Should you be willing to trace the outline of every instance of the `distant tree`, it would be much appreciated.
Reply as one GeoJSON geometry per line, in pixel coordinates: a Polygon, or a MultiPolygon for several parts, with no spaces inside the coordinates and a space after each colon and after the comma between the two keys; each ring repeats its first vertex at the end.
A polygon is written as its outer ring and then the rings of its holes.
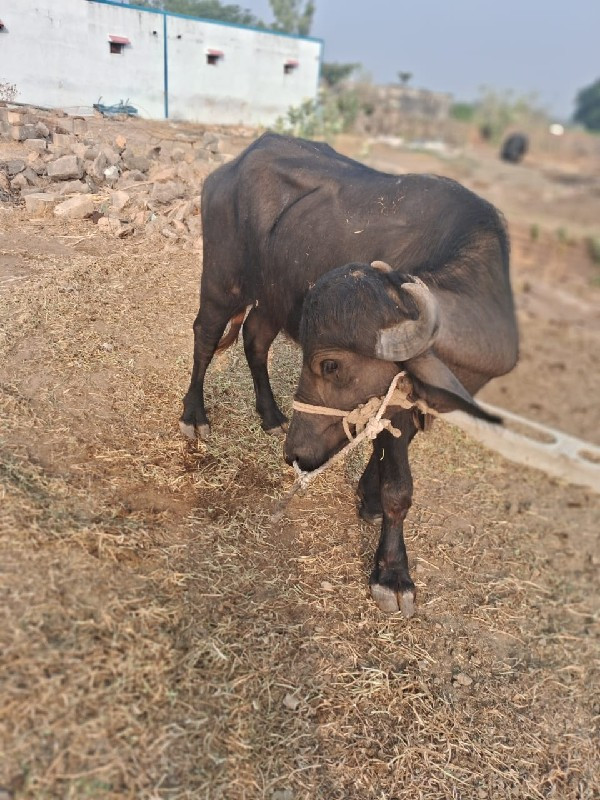
{"type": "Polygon", "coordinates": [[[404,71],[400,71],[396,74],[398,74],[398,78],[399,78],[402,85],[407,85],[410,80],[411,80],[413,76],[413,72],[404,71]]]}
{"type": "Polygon", "coordinates": [[[271,26],[272,30],[305,36],[309,35],[311,30],[315,6],[311,0],[269,0],[275,21],[271,26]]]}
{"type": "Polygon", "coordinates": [[[576,109],[573,117],[574,121],[580,123],[589,130],[596,131],[600,131],[600,78],[592,84],[580,90],[576,97],[576,109]]]}
{"type": "Polygon", "coordinates": [[[461,102],[455,102],[450,108],[450,116],[455,119],[466,122],[471,122],[476,112],[476,108],[473,103],[461,102]]]}
{"type": "Polygon", "coordinates": [[[234,4],[224,4],[217,0],[136,0],[136,5],[158,8],[169,11],[207,19],[214,19],[225,22],[261,28],[268,27],[249,10],[234,4]]]}
{"type": "Polygon", "coordinates": [[[348,63],[344,64],[331,62],[331,63],[322,63],[321,75],[324,82],[331,88],[339,84],[361,66],[359,63],[348,63]]]}

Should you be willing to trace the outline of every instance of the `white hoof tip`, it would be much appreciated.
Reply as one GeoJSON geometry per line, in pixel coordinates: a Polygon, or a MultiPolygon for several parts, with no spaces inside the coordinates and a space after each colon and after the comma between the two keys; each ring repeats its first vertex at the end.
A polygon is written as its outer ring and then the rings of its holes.
{"type": "Polygon", "coordinates": [[[380,610],[386,613],[395,613],[399,611],[399,609],[396,592],[387,587],[376,584],[372,584],[370,587],[371,595],[374,601],[380,610]]]}
{"type": "Polygon", "coordinates": [[[406,590],[400,595],[388,587],[373,583],[370,587],[372,597],[379,609],[385,613],[396,613],[400,611],[404,617],[408,619],[414,615],[415,611],[415,598],[413,590],[406,590]]]}
{"type": "Polygon", "coordinates": [[[190,441],[196,441],[197,438],[204,440],[208,438],[210,434],[210,425],[206,424],[193,426],[195,425],[180,420],[179,425],[181,434],[190,441]]]}
{"type": "Polygon", "coordinates": [[[190,440],[195,441],[196,437],[195,426],[191,424],[180,421],[179,424],[181,434],[186,438],[190,440]]]}
{"type": "Polygon", "coordinates": [[[366,523],[370,525],[377,526],[381,526],[383,519],[383,514],[375,513],[372,514],[366,510],[363,506],[359,506],[358,516],[366,523]]]}
{"type": "Polygon", "coordinates": [[[195,425],[196,436],[197,435],[199,439],[204,440],[208,439],[210,435],[211,429],[209,424],[195,425]]]}
{"type": "Polygon", "coordinates": [[[413,616],[415,612],[415,604],[414,591],[408,590],[402,593],[400,601],[400,609],[402,613],[405,618],[409,618],[413,616]]]}

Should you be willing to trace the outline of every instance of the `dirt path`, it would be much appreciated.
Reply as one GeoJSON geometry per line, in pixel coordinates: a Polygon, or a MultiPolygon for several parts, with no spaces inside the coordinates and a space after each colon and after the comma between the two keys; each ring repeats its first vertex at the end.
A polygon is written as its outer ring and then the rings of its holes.
{"type": "MultiPolygon", "coordinates": [[[[181,798],[299,800],[528,797],[590,800],[598,794],[598,539],[600,498],[492,456],[443,423],[413,445],[415,496],[406,538],[419,591],[419,614],[411,621],[381,615],[368,598],[367,583],[376,532],[356,519],[353,493],[360,457],[293,502],[281,523],[269,519],[273,504],[291,484],[290,471],[281,464],[281,442],[263,436],[252,410],[251,382],[239,345],[214,363],[207,384],[215,435],[196,449],[181,442],[176,423],[190,368],[191,323],[197,307],[198,253],[141,239],[111,240],[89,223],[27,219],[22,210],[0,210],[0,471],[0,752],[0,784],[16,798],[181,798]]],[[[545,233],[538,241],[516,241],[515,256],[519,311],[524,335],[522,370],[485,391],[488,399],[598,442],[597,295],[581,247],[566,245],[571,262],[545,233]],[[548,282],[550,274],[567,275],[570,263],[578,265],[566,285],[548,282]]],[[[299,363],[296,349],[278,340],[273,361],[275,391],[287,409],[299,363]]]]}

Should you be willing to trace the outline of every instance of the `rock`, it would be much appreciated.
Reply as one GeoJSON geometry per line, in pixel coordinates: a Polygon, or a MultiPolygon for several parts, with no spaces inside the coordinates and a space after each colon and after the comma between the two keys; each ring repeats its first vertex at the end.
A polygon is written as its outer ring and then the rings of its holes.
{"type": "Polygon", "coordinates": [[[130,225],[124,225],[118,218],[110,217],[103,217],[98,220],[98,226],[100,230],[117,238],[124,238],[134,233],[134,228],[130,225]]]}
{"type": "Polygon", "coordinates": [[[154,185],[151,196],[153,201],[161,204],[165,204],[182,197],[185,191],[185,187],[180,183],[172,181],[156,184],[154,185]]]}
{"type": "Polygon", "coordinates": [[[84,181],[78,180],[74,180],[72,181],[66,181],[60,186],[59,193],[62,196],[74,194],[86,194],[90,193],[90,188],[84,181]]]}
{"type": "Polygon", "coordinates": [[[30,138],[37,138],[37,134],[33,125],[11,125],[9,131],[9,135],[12,140],[17,141],[24,141],[30,138]]]}
{"type": "Polygon", "coordinates": [[[150,174],[150,179],[156,182],[173,181],[177,176],[176,168],[172,167],[165,167],[157,166],[150,174]]]}
{"type": "Polygon", "coordinates": [[[473,679],[464,673],[461,672],[454,676],[453,681],[457,684],[465,687],[469,686],[473,684],[473,679]]]}
{"type": "Polygon", "coordinates": [[[117,166],[120,162],[121,158],[120,154],[111,147],[107,145],[105,145],[100,148],[100,152],[104,154],[108,166],[117,166]]]}
{"type": "Polygon", "coordinates": [[[20,175],[24,176],[30,185],[37,186],[41,183],[36,172],[28,165],[25,169],[20,175]]]}
{"type": "Polygon", "coordinates": [[[118,183],[118,188],[126,188],[133,185],[137,183],[145,180],[144,174],[137,170],[133,170],[131,171],[126,171],[122,173],[118,183]]]}
{"type": "Polygon", "coordinates": [[[186,157],[186,153],[183,149],[179,148],[175,148],[171,153],[171,159],[175,162],[179,162],[184,161],[185,157],[186,157]]]}
{"type": "Polygon", "coordinates": [[[25,201],[25,207],[28,213],[36,215],[39,214],[47,214],[52,208],[56,200],[56,196],[48,193],[38,193],[27,194],[24,199],[25,201]]]}
{"type": "Polygon", "coordinates": [[[10,185],[13,190],[20,190],[29,186],[28,182],[26,178],[23,173],[19,173],[10,181],[10,185]]]}
{"type": "Polygon", "coordinates": [[[202,143],[203,147],[214,153],[218,152],[219,148],[219,139],[218,135],[213,132],[207,131],[203,134],[202,143]]]}
{"type": "Polygon", "coordinates": [[[8,176],[11,177],[21,172],[25,169],[26,165],[26,161],[23,159],[17,158],[15,159],[11,159],[6,162],[6,168],[8,176]]]}
{"type": "Polygon", "coordinates": [[[48,138],[50,134],[50,130],[46,124],[41,121],[37,121],[35,124],[35,129],[39,136],[44,139],[48,138]]]}
{"type": "Polygon", "coordinates": [[[91,198],[85,195],[76,195],[72,197],[56,206],[54,210],[54,215],[58,217],[73,219],[82,219],[91,215],[94,210],[94,205],[91,198]]]}
{"type": "Polygon", "coordinates": [[[103,175],[106,182],[111,186],[112,186],[118,181],[120,174],[118,166],[112,165],[104,170],[103,175]]]}
{"type": "Polygon", "coordinates": [[[141,211],[134,215],[132,222],[136,228],[144,227],[148,221],[149,213],[146,211],[141,211]]]}
{"type": "Polygon", "coordinates": [[[131,150],[127,149],[123,151],[123,152],[121,157],[126,168],[130,170],[138,170],[144,173],[148,172],[151,166],[151,162],[148,158],[134,154],[131,150]]]}
{"type": "Polygon", "coordinates": [[[39,152],[44,152],[47,148],[47,144],[45,139],[41,138],[42,139],[28,139],[25,141],[25,145],[28,149],[39,152]]]}
{"type": "Polygon", "coordinates": [[[130,200],[130,195],[123,191],[116,191],[111,195],[110,202],[112,208],[119,211],[123,209],[127,204],[130,200]]]}
{"type": "Polygon", "coordinates": [[[205,149],[198,149],[194,151],[197,160],[204,161],[209,161],[211,157],[211,153],[205,149]]]}
{"type": "Polygon", "coordinates": [[[10,125],[14,125],[21,126],[29,123],[29,115],[27,111],[21,110],[8,110],[6,116],[6,120],[10,125]]]}
{"type": "Polygon", "coordinates": [[[189,232],[193,237],[198,237],[202,235],[202,223],[201,218],[198,214],[198,216],[192,216],[187,219],[186,222],[189,232]]]}
{"type": "Polygon", "coordinates": [[[88,160],[91,161],[95,160],[98,156],[100,152],[99,148],[95,145],[89,145],[83,142],[83,147],[85,148],[83,156],[84,160],[88,160]]]}
{"type": "Polygon", "coordinates": [[[8,177],[4,171],[0,171],[0,191],[8,192],[10,188],[10,182],[8,177]]]}
{"type": "Polygon", "coordinates": [[[195,172],[192,166],[184,161],[179,163],[176,168],[176,173],[178,178],[187,183],[192,184],[194,181],[195,176],[195,172]]]}
{"type": "Polygon", "coordinates": [[[80,160],[85,160],[85,155],[87,151],[88,147],[82,142],[76,142],[71,146],[71,150],[80,160]]]}
{"type": "Polygon", "coordinates": [[[75,155],[65,155],[49,163],[47,171],[48,176],[54,180],[63,180],[77,178],[81,178],[83,173],[81,162],[75,155]]]}
{"type": "Polygon", "coordinates": [[[61,118],[61,122],[56,124],[56,130],[61,133],[78,135],[84,135],[87,131],[87,121],[82,117],[71,117],[65,116],[61,118]]]}
{"type": "Polygon", "coordinates": [[[283,700],[283,705],[287,708],[293,711],[297,709],[300,704],[300,699],[294,695],[287,693],[283,700]]]}
{"type": "Polygon", "coordinates": [[[101,183],[104,179],[104,170],[109,166],[105,155],[103,152],[99,152],[96,158],[91,163],[87,160],[86,165],[86,172],[96,181],[101,183]]]}
{"type": "Polygon", "coordinates": [[[127,140],[125,136],[120,134],[115,137],[114,144],[116,149],[121,154],[125,149],[127,145],[127,140]]]}
{"type": "Polygon", "coordinates": [[[28,156],[27,161],[27,166],[36,172],[38,176],[42,175],[46,173],[46,165],[45,161],[41,158],[39,153],[35,152],[31,152],[28,156]]]}
{"type": "Polygon", "coordinates": [[[73,133],[76,135],[84,135],[87,131],[87,121],[82,117],[74,117],[73,120],[73,133]]]}
{"type": "Polygon", "coordinates": [[[54,147],[63,150],[70,150],[75,140],[71,135],[67,134],[57,133],[52,134],[52,143],[54,147]]]}

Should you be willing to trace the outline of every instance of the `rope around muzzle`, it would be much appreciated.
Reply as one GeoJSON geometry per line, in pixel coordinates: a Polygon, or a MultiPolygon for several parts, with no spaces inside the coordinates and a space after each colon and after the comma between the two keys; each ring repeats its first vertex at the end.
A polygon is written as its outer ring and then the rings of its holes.
{"type": "Polygon", "coordinates": [[[285,508],[293,496],[300,490],[305,491],[315,478],[336,463],[344,459],[346,455],[367,439],[373,440],[385,429],[398,439],[402,432],[392,424],[391,420],[383,416],[388,407],[398,407],[406,410],[416,409],[427,415],[437,416],[437,412],[420,399],[412,399],[413,384],[410,378],[404,370],[394,376],[384,397],[375,397],[349,411],[322,406],[317,406],[294,400],[292,406],[293,410],[303,413],[341,417],[344,430],[349,441],[345,447],[313,471],[303,471],[295,460],[293,466],[296,476],[296,482],[278,504],[278,508],[271,517],[274,521],[280,518],[285,508]],[[351,434],[350,425],[355,427],[355,436],[351,434]]]}

